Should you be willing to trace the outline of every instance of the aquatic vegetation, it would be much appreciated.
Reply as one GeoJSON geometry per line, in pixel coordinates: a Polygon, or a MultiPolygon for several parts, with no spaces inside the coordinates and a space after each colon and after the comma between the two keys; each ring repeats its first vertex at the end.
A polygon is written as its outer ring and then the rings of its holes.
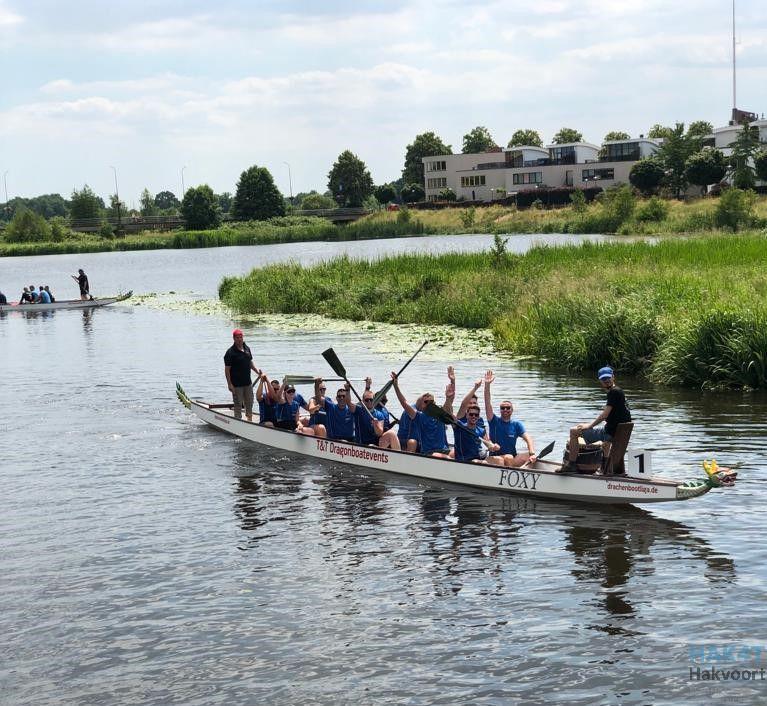
{"type": "Polygon", "coordinates": [[[395,324],[441,324],[472,329],[492,328],[498,348],[516,355],[532,356],[553,365],[573,369],[590,369],[608,363],[621,371],[643,374],[660,383],[704,387],[767,387],[767,274],[761,264],[767,259],[767,235],[752,233],[634,242],[587,243],[564,247],[536,247],[522,256],[506,254],[502,260],[485,253],[399,255],[370,262],[343,257],[307,268],[294,264],[278,264],[258,269],[243,277],[225,279],[220,286],[220,298],[238,312],[312,314],[352,320],[372,320],[395,324]]]}

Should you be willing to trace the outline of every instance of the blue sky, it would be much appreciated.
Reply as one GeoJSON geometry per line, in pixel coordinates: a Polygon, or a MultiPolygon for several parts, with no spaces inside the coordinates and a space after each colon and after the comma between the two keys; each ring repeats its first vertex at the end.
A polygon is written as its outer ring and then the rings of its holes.
{"type": "MultiPolygon", "coordinates": [[[[326,188],[328,170],[340,152],[349,148],[366,162],[377,184],[400,176],[406,145],[420,132],[432,130],[459,152],[463,135],[476,125],[485,125],[503,146],[516,128],[535,128],[547,142],[562,125],[579,128],[588,141],[599,142],[607,131],[619,129],[638,136],[653,124],[706,119],[719,126],[727,122],[731,105],[731,0],[506,0],[424,0],[376,2],[369,0],[278,1],[97,1],[0,0],[0,172],[7,172],[8,197],[58,192],[66,196],[86,183],[104,197],[114,191],[112,165],[118,170],[121,198],[135,204],[143,187],[180,193],[182,166],[187,187],[208,182],[216,192],[233,191],[241,171],[254,164],[269,167],[283,193],[289,193],[287,161],[291,167],[294,192],[326,188]]],[[[767,113],[767,1],[738,0],[738,106],[767,113]]]]}

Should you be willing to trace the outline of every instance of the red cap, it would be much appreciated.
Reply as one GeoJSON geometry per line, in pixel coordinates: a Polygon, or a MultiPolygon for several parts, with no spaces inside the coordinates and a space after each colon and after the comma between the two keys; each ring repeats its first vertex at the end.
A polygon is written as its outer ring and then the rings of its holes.
{"type": "Polygon", "coordinates": [[[234,329],[232,333],[232,336],[235,337],[239,335],[241,336],[243,335],[243,331],[240,329],[234,329]]]}

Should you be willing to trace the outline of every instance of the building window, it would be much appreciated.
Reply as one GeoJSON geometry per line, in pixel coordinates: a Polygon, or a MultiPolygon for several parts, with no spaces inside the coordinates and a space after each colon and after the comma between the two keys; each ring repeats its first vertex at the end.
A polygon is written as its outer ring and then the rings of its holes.
{"type": "Polygon", "coordinates": [[[574,146],[565,146],[563,147],[554,147],[549,149],[550,156],[552,164],[576,164],[576,152],[574,146]]]}
{"type": "Polygon", "coordinates": [[[523,173],[516,173],[512,175],[514,185],[531,184],[539,184],[543,182],[542,172],[527,172],[523,173]]]}
{"type": "Polygon", "coordinates": [[[427,162],[427,171],[446,171],[446,161],[442,161],[437,161],[427,162]]]}
{"type": "Polygon", "coordinates": [[[628,143],[611,144],[605,145],[606,149],[606,159],[603,161],[638,161],[640,158],[640,150],[639,143],[635,142],[626,142],[628,143]]]}
{"type": "Polygon", "coordinates": [[[582,170],[582,182],[604,180],[614,180],[614,169],[610,168],[605,168],[603,169],[586,169],[582,170]]]}
{"type": "Polygon", "coordinates": [[[446,176],[441,178],[431,178],[427,179],[427,188],[432,189],[443,188],[447,188],[447,180],[446,176]]]}
{"type": "Polygon", "coordinates": [[[486,175],[481,175],[479,176],[461,177],[461,187],[467,187],[484,186],[486,183],[486,175]]]}

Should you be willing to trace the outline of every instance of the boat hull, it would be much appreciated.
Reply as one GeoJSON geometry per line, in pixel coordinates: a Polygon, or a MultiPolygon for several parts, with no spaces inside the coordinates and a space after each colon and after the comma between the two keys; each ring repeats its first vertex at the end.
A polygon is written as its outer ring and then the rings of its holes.
{"type": "Polygon", "coordinates": [[[0,304],[0,312],[21,312],[26,313],[42,311],[65,310],[78,310],[98,308],[123,301],[132,296],[132,290],[127,293],[116,297],[98,298],[91,300],[72,300],[58,301],[51,303],[21,304],[16,303],[10,304],[0,304]]]}
{"type": "Polygon", "coordinates": [[[640,479],[556,473],[560,465],[543,460],[526,469],[502,468],[488,465],[458,462],[340,441],[318,438],[264,426],[233,417],[231,410],[183,397],[179,396],[195,415],[208,424],[222,431],[252,442],[317,459],[447,483],[459,484],[501,493],[511,493],[563,500],[615,504],[637,504],[667,502],[685,499],[704,493],[688,494],[683,498],[677,491],[679,483],[663,479],[640,479]]]}

